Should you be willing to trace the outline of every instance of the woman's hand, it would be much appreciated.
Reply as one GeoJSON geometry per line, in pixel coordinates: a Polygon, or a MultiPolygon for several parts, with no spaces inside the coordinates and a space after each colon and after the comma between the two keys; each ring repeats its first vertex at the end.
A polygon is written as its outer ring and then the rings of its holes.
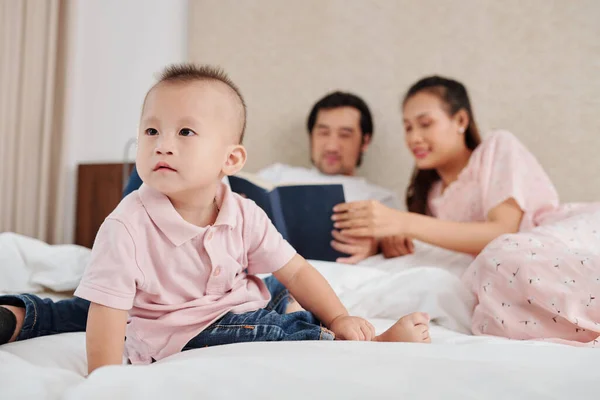
{"type": "Polygon", "coordinates": [[[387,207],[377,201],[372,200],[340,204],[334,207],[334,214],[332,218],[335,228],[341,231],[343,235],[358,237],[370,237],[379,238],[398,235],[403,235],[405,231],[405,219],[406,213],[387,207]]]}
{"type": "Polygon", "coordinates": [[[380,245],[383,254],[385,258],[392,258],[414,253],[414,245],[412,240],[406,236],[396,236],[386,237],[381,240],[380,245]]]}

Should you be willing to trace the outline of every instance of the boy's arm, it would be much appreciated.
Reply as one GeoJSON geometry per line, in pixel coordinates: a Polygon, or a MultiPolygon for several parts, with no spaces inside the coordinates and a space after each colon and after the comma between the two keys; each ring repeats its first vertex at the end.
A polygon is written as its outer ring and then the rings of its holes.
{"type": "Polygon", "coordinates": [[[128,312],[124,310],[115,309],[92,302],[89,311],[86,332],[86,341],[88,364],[88,373],[92,373],[97,368],[108,365],[121,365],[123,354],[128,312]]]}
{"type": "Polygon", "coordinates": [[[246,270],[251,275],[271,273],[285,286],[302,307],[311,312],[336,335],[337,339],[354,340],[371,340],[375,334],[373,326],[363,319],[349,316],[347,311],[325,279],[302,257],[298,255],[292,246],[284,240],[263,210],[250,200],[243,200],[242,204],[248,219],[244,224],[245,228],[243,235],[246,244],[248,263],[246,270]]]}
{"type": "Polygon", "coordinates": [[[323,324],[334,332],[338,338],[349,340],[370,340],[374,337],[375,331],[371,324],[360,318],[350,317],[348,312],[324,277],[302,257],[296,254],[285,266],[273,274],[289,291],[302,307],[316,316],[323,324]]]}

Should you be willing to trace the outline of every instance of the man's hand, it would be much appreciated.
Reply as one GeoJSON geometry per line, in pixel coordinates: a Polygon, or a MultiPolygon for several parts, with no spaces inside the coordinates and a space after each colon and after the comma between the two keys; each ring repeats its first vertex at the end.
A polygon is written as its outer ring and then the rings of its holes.
{"type": "Polygon", "coordinates": [[[373,255],[377,254],[378,248],[378,243],[376,239],[372,238],[364,238],[350,237],[341,233],[336,230],[332,231],[332,235],[335,240],[331,241],[331,246],[338,251],[349,255],[349,257],[343,257],[336,259],[337,262],[349,264],[355,264],[373,255]]]}
{"type": "Polygon", "coordinates": [[[412,239],[408,238],[404,236],[389,236],[391,237],[386,237],[381,240],[380,244],[382,252],[385,258],[392,258],[414,253],[414,245],[412,239]]]}
{"type": "Polygon", "coordinates": [[[335,333],[337,339],[342,340],[365,341],[371,341],[375,336],[375,329],[369,322],[359,317],[345,316],[341,316],[334,319],[328,328],[335,333]]]}

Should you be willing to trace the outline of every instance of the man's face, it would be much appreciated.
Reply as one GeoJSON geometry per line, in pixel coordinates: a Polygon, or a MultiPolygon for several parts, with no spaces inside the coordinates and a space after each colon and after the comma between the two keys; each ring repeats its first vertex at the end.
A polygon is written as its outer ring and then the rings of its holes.
{"type": "Polygon", "coordinates": [[[360,111],[352,107],[339,107],[337,108],[319,110],[311,135],[311,157],[314,164],[321,173],[328,175],[354,175],[360,155],[368,147],[370,136],[363,137],[360,125],[360,111]]]}

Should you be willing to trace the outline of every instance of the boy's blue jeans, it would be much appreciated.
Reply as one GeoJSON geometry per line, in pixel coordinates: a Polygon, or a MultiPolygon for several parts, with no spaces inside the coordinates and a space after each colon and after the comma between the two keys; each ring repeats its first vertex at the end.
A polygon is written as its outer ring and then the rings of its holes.
{"type": "MultiPolygon", "coordinates": [[[[265,308],[242,314],[227,313],[187,343],[183,350],[234,343],[260,341],[324,340],[334,340],[334,335],[321,324],[314,315],[306,311],[284,314],[291,298],[288,291],[275,277],[271,276],[264,280],[271,294],[271,299],[265,308]]],[[[49,299],[42,299],[32,294],[0,296],[0,304],[25,307],[25,321],[16,340],[21,340],[61,333],[86,331],[89,302],[80,298],[76,298],[55,302],[49,299]]]]}

